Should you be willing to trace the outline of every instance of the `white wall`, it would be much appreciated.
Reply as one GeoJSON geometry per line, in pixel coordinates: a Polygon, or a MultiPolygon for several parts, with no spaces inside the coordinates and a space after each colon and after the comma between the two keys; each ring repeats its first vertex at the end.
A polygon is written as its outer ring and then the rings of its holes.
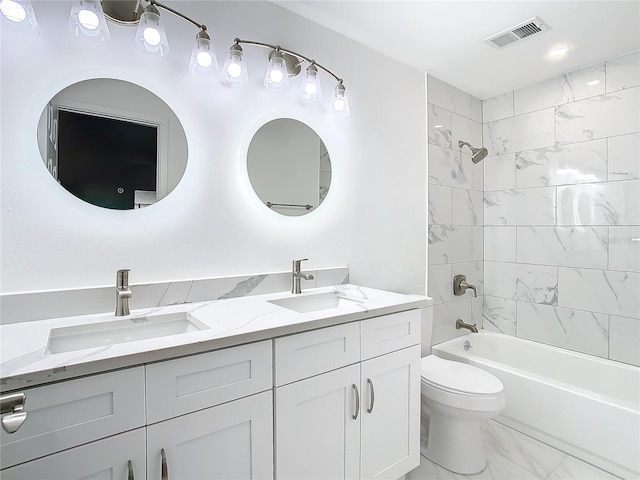
{"type": "MultiPolygon", "coordinates": [[[[239,90],[221,84],[217,76],[193,77],[186,68],[196,28],[175,16],[163,14],[172,50],[168,58],[147,57],[133,49],[134,28],[110,24],[111,40],[103,43],[73,37],[66,28],[71,2],[34,1],[42,33],[37,37],[18,33],[5,22],[2,26],[0,130],[1,134],[1,293],[111,285],[117,268],[131,268],[131,283],[149,282],[286,270],[294,258],[310,257],[309,268],[348,264],[352,282],[403,292],[424,293],[426,262],[426,176],[424,75],[385,58],[338,35],[265,2],[179,2],[180,11],[208,25],[220,61],[235,37],[277,43],[316,59],[343,77],[350,100],[352,116],[338,119],[326,114],[324,106],[306,106],[297,101],[297,78],[286,93],[270,92],[261,87],[268,51],[254,46],[245,48],[251,80],[249,86],[239,90]],[[141,210],[118,213],[84,204],[55,184],[41,162],[36,139],[37,121],[46,102],[61,89],[74,82],[93,77],[109,77],[133,81],[163,98],[183,122],[189,147],[189,162],[182,183],[162,202],[141,210]],[[281,216],[263,206],[250,187],[244,159],[252,134],[266,121],[285,115],[305,122],[321,135],[329,150],[333,169],[331,190],[320,208],[308,216],[292,218],[281,216]]],[[[329,96],[334,83],[321,72],[325,93],[329,96]]]]}

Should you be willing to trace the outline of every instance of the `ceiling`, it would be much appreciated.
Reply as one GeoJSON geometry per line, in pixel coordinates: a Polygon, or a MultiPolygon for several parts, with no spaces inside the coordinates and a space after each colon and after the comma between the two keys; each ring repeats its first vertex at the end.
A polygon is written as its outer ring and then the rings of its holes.
{"type": "Polygon", "coordinates": [[[640,0],[533,0],[529,1],[511,0],[494,1],[420,0],[272,0],[279,6],[328,28],[402,63],[434,76],[482,99],[570,72],[640,48],[640,0]],[[550,28],[498,50],[483,43],[484,39],[533,18],[538,17],[550,28]],[[553,60],[546,54],[551,48],[561,44],[571,47],[564,59],[553,60]]]}

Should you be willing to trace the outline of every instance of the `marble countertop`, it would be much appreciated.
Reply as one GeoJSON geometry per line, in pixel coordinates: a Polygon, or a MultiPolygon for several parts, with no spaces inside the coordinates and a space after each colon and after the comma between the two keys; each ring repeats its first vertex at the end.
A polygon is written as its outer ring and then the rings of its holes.
{"type": "Polygon", "coordinates": [[[423,296],[401,294],[354,285],[337,285],[339,286],[309,289],[298,295],[283,292],[204,302],[134,310],[129,317],[115,317],[114,312],[25,322],[0,326],[0,391],[5,392],[55,381],[158,361],[276,337],[426,306],[430,304],[430,298],[423,296]],[[52,353],[48,346],[51,329],[130,319],[185,311],[207,328],[203,330],[59,353],[52,353]],[[352,301],[338,307],[301,313],[273,304],[270,300],[310,295],[332,291],[352,301]]]}

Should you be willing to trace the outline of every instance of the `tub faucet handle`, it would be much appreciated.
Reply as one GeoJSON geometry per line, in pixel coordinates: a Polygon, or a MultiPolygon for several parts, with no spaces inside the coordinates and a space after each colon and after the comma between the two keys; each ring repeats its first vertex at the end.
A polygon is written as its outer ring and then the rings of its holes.
{"type": "Polygon", "coordinates": [[[470,284],[466,282],[466,275],[455,275],[453,282],[453,292],[455,296],[463,295],[467,289],[471,289],[474,293],[474,297],[477,297],[477,290],[475,285],[470,284]]]}

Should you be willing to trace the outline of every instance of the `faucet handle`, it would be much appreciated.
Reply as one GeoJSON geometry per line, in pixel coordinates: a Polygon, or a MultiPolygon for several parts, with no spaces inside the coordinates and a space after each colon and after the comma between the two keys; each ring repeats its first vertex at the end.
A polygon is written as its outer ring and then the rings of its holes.
{"type": "Polygon", "coordinates": [[[121,287],[129,285],[128,284],[128,274],[130,271],[130,269],[119,269],[117,272],[116,283],[117,287],[121,287]]]}
{"type": "Polygon", "coordinates": [[[299,272],[301,267],[301,262],[310,260],[307,258],[302,258],[304,259],[294,260],[293,261],[293,270],[297,272],[299,272]]]}

